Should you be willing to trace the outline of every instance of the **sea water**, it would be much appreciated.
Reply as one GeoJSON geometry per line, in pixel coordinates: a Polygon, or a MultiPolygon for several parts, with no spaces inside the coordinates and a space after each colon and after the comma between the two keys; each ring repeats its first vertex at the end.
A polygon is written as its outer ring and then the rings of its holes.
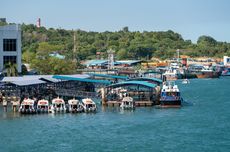
{"type": "Polygon", "coordinates": [[[11,111],[3,112],[2,106],[0,110],[0,151],[5,152],[9,151],[16,152],[22,152],[27,151],[31,152],[44,151],[58,151],[62,152],[73,151],[104,151],[108,152],[129,151],[151,151],[162,152],[166,151],[187,152],[225,152],[230,151],[230,78],[225,77],[218,79],[196,79],[190,80],[190,84],[181,84],[181,80],[176,82],[186,103],[181,108],[163,109],[152,107],[138,107],[133,111],[122,111],[118,108],[103,108],[98,104],[99,109],[97,113],[93,114],[49,114],[21,115],[11,111]]]}

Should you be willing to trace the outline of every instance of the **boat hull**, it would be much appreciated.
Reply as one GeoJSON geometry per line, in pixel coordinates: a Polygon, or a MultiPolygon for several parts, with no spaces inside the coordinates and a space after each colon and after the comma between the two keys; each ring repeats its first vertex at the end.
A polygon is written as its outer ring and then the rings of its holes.
{"type": "Polygon", "coordinates": [[[219,73],[217,72],[201,72],[203,73],[198,73],[196,74],[197,78],[219,78],[219,73]]]}
{"type": "Polygon", "coordinates": [[[162,100],[161,98],[160,102],[160,106],[163,107],[181,107],[181,100],[162,100]]]}

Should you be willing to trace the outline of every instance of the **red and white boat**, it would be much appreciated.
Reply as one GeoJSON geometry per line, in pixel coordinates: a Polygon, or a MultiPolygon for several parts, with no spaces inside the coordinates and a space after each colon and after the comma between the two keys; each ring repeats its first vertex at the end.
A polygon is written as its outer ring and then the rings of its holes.
{"type": "Polygon", "coordinates": [[[35,107],[34,104],[34,100],[27,98],[25,98],[22,102],[19,109],[19,112],[23,114],[32,114],[36,113],[35,107]]]}
{"type": "Polygon", "coordinates": [[[52,103],[50,111],[53,113],[62,113],[66,112],[66,110],[65,101],[62,99],[58,97],[56,99],[55,97],[52,101],[52,103]]]}
{"type": "Polygon", "coordinates": [[[43,100],[39,100],[37,106],[37,112],[40,113],[48,113],[49,109],[49,101],[47,100],[41,99],[43,100]]]}

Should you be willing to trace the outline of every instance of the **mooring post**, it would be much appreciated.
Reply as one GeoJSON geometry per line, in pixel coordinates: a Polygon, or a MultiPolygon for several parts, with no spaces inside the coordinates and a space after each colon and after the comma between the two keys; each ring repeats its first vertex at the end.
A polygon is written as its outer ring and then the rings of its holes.
{"type": "Polygon", "coordinates": [[[5,97],[3,97],[3,102],[4,112],[7,112],[7,101],[5,97]]]}
{"type": "Polygon", "coordinates": [[[104,92],[106,92],[105,88],[101,88],[101,93],[102,101],[102,105],[105,106],[106,104],[106,93],[104,92]]]}

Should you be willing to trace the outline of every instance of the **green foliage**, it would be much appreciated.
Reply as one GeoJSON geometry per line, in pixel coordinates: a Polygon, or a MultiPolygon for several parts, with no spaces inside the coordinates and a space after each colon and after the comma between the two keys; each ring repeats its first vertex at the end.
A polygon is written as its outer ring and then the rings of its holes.
{"type": "Polygon", "coordinates": [[[76,39],[75,43],[76,47],[76,53],[73,53],[74,42],[73,38],[74,32],[71,30],[57,29],[51,28],[47,29],[44,27],[38,28],[33,24],[28,25],[22,24],[22,39],[23,61],[30,63],[37,69],[43,73],[51,73],[64,72],[64,70],[59,70],[58,68],[65,69],[61,66],[53,65],[54,62],[65,64],[58,60],[49,58],[49,53],[54,52],[54,51],[66,56],[66,62],[70,63],[72,59],[76,57],[77,60],[96,59],[96,51],[100,51],[102,55],[101,58],[107,58],[107,54],[106,51],[110,48],[116,51],[116,55],[117,59],[150,59],[153,57],[164,59],[174,57],[177,49],[186,50],[180,53],[182,54],[189,55],[194,57],[201,56],[219,57],[230,54],[230,44],[225,42],[219,42],[209,36],[202,36],[198,38],[197,44],[193,44],[190,40],[184,40],[181,35],[170,30],[166,31],[152,32],[143,31],[145,32],[134,31],[134,32],[129,31],[128,27],[123,27],[120,31],[114,32],[88,32],[80,30],[75,31],[76,35],[76,39]],[[50,65],[54,70],[50,72],[47,70],[52,70],[51,68],[43,67],[39,61],[44,59],[43,64],[50,65]]]}

